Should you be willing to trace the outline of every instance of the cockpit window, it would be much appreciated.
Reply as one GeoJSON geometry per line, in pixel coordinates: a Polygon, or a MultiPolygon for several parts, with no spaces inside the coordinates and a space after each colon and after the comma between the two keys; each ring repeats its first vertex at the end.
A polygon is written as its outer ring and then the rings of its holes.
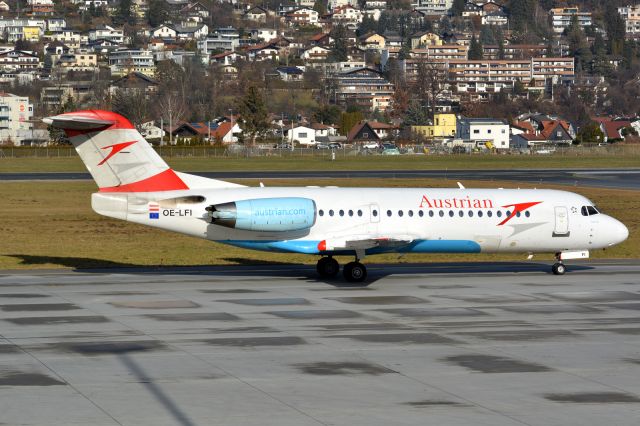
{"type": "Polygon", "coordinates": [[[588,216],[595,215],[599,214],[599,211],[593,206],[582,206],[581,210],[581,214],[584,216],[588,216]]]}

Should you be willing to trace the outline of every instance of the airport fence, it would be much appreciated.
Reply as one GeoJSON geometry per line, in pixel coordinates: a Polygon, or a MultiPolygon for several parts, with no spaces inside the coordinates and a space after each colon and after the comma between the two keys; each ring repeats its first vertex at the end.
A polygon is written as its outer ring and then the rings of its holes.
{"type": "MultiPolygon", "coordinates": [[[[221,157],[225,158],[262,157],[315,157],[322,158],[360,156],[381,155],[380,150],[364,149],[354,145],[344,145],[340,148],[335,149],[295,148],[275,148],[269,145],[258,145],[249,152],[241,147],[220,147],[208,146],[154,146],[155,150],[164,158],[208,158],[221,157]]],[[[405,155],[443,155],[462,156],[511,155],[560,156],[572,157],[589,156],[605,156],[640,155],[640,145],[620,145],[606,146],[581,146],[562,148],[520,151],[493,152],[487,151],[459,153],[454,153],[441,147],[414,145],[400,146],[400,154],[405,155]]],[[[73,147],[69,146],[51,146],[47,147],[0,147],[0,158],[56,158],[73,157],[77,155],[73,147]]]]}

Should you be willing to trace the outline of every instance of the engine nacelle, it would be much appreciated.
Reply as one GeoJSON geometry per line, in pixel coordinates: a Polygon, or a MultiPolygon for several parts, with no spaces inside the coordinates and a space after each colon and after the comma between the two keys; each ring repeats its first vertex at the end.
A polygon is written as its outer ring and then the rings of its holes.
{"type": "Polygon", "coordinates": [[[313,200],[305,198],[284,197],[282,198],[269,198],[244,200],[213,205],[205,209],[210,212],[211,222],[217,225],[241,230],[274,232],[297,231],[310,228],[315,223],[316,213],[316,206],[313,200]]]}

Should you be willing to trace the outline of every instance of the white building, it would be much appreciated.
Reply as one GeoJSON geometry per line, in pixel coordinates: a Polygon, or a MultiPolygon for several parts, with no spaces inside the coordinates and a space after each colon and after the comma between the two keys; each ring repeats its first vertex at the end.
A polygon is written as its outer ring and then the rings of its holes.
{"type": "Polygon", "coordinates": [[[626,34],[631,35],[636,35],[640,34],[640,5],[620,7],[618,9],[619,14],[621,15],[625,22],[625,28],[626,34]]]}
{"type": "MultiPolygon", "coordinates": [[[[265,28],[258,28],[250,30],[251,38],[254,40],[260,40],[266,42],[273,40],[279,36],[277,29],[265,28]]],[[[238,36],[239,39],[239,33],[238,36]]]]}
{"type": "Polygon", "coordinates": [[[111,70],[112,76],[122,76],[131,72],[139,72],[151,77],[153,77],[155,73],[155,67],[153,53],[149,50],[128,49],[126,50],[118,50],[114,51],[109,54],[109,65],[111,70]]]}
{"type": "Polygon", "coordinates": [[[307,146],[316,144],[316,133],[314,129],[310,127],[302,126],[298,126],[296,127],[283,130],[286,138],[289,142],[296,142],[302,145],[307,145],[307,146]]]}
{"type": "Polygon", "coordinates": [[[116,29],[112,27],[107,25],[103,25],[89,31],[88,35],[89,41],[94,41],[102,39],[118,44],[124,44],[124,31],[121,29],[116,29]]]}
{"type": "Polygon", "coordinates": [[[412,0],[411,4],[414,9],[429,15],[443,15],[447,14],[453,3],[453,0],[412,0]]]}
{"type": "Polygon", "coordinates": [[[7,93],[0,93],[0,141],[5,143],[12,142],[18,146],[24,143],[29,143],[30,134],[33,130],[33,125],[31,121],[33,117],[33,107],[28,98],[7,93]]]}
{"type": "Polygon", "coordinates": [[[573,18],[575,15],[577,17],[579,25],[583,28],[590,27],[592,24],[592,17],[590,12],[580,12],[579,7],[566,7],[564,8],[555,8],[550,10],[551,22],[553,30],[556,34],[561,34],[570,25],[573,18]]]}
{"type": "Polygon", "coordinates": [[[457,124],[456,137],[464,140],[473,142],[477,145],[488,142],[491,142],[496,149],[509,149],[510,127],[505,121],[489,118],[462,118],[457,120],[457,124]]]}

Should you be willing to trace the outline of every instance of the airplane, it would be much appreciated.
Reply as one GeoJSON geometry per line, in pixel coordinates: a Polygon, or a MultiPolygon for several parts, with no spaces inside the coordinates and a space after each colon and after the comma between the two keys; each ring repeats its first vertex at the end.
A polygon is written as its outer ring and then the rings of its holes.
{"type": "Polygon", "coordinates": [[[171,169],[134,127],[128,119],[114,112],[101,110],[82,110],[44,118],[45,123],[64,130],[100,189],[91,198],[92,208],[97,214],[248,249],[319,256],[316,269],[321,278],[334,278],[339,274],[340,266],[334,255],[354,256],[354,260],[343,266],[343,275],[348,282],[361,283],[367,279],[367,269],[361,262],[366,256],[383,253],[528,253],[554,253],[556,261],[552,267],[553,274],[562,275],[566,272],[565,260],[588,258],[590,250],[607,248],[625,241],[629,231],[623,223],[600,212],[592,202],[581,195],[565,191],[536,189],[468,189],[459,183],[457,188],[347,188],[311,186],[301,187],[252,187],[175,171],[171,169]]]}

